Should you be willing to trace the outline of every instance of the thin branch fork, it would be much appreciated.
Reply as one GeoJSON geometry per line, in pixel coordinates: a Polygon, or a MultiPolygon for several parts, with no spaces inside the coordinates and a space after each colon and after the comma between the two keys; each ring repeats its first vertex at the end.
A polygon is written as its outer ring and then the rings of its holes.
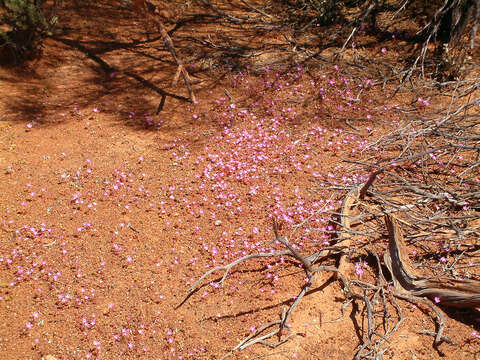
{"type": "Polygon", "coordinates": [[[308,259],[304,257],[288,242],[287,238],[279,235],[278,230],[278,224],[274,217],[273,222],[273,228],[276,240],[280,242],[288,248],[294,257],[298,260],[304,265],[307,272],[307,275],[312,275],[313,271],[312,265],[308,259]]]}
{"type": "Polygon", "coordinates": [[[257,8],[256,8],[247,2],[248,1],[243,0],[239,0],[248,7],[262,15],[266,16],[267,17],[272,18],[272,16],[257,8]]]}
{"type": "MultiPolygon", "coordinates": [[[[150,12],[154,13],[158,9],[154,4],[148,3],[144,0],[140,0],[136,2],[136,6],[135,10],[139,9],[143,9],[144,15],[152,22],[156,25],[159,32],[164,41],[165,46],[171,54],[178,67],[173,81],[174,86],[178,80],[179,74],[181,73],[185,83],[188,93],[191,102],[196,103],[196,98],[191,87],[191,80],[189,74],[185,68],[184,64],[179,58],[177,54],[172,40],[161,21],[155,18],[150,12]]],[[[161,111],[165,102],[165,97],[162,97],[160,104],[157,110],[157,114],[161,111]]]]}
{"type": "Polygon", "coordinates": [[[276,321],[271,322],[263,326],[245,338],[235,347],[220,359],[224,359],[232,354],[236,351],[245,349],[250,346],[258,343],[269,347],[274,348],[282,344],[295,334],[289,332],[286,337],[282,338],[284,334],[284,329],[288,327],[288,323],[292,314],[312,285],[315,275],[321,271],[325,271],[336,272],[343,285],[345,293],[359,299],[363,299],[362,296],[351,293],[347,279],[335,266],[313,266],[312,262],[322,258],[322,253],[335,249],[331,246],[309,256],[305,257],[288,242],[287,238],[279,235],[277,222],[274,218],[273,224],[273,228],[275,236],[274,240],[278,241],[288,249],[269,253],[260,253],[247,255],[226,265],[214,267],[205,273],[189,288],[185,297],[176,307],[177,309],[181,306],[197,291],[204,280],[213,273],[219,271],[225,271],[219,283],[222,284],[233,267],[245,261],[256,258],[274,257],[281,256],[289,256],[294,258],[300,262],[303,266],[308,278],[307,282],[303,287],[293,303],[288,310],[283,312],[281,319],[276,321]],[[277,334],[279,338],[278,342],[272,344],[265,341],[275,336],[277,334]],[[278,328],[266,334],[263,334],[266,330],[278,324],[278,328]]]}
{"type": "Polygon", "coordinates": [[[258,258],[265,258],[281,256],[287,255],[291,255],[291,252],[288,250],[284,250],[280,251],[268,253],[260,253],[247,255],[232,262],[226,265],[222,266],[218,266],[209,270],[200,277],[196,282],[192,284],[190,288],[188,289],[187,294],[183,300],[174,308],[177,309],[183,305],[198,289],[201,283],[209,276],[214,273],[218,271],[225,271],[220,281],[220,283],[222,286],[231,269],[236,266],[248,260],[258,258]]]}
{"type": "Polygon", "coordinates": [[[365,11],[357,18],[355,22],[356,24],[346,41],[344,43],[340,51],[335,54],[336,59],[339,55],[343,53],[346,47],[350,41],[353,37],[356,31],[358,31],[359,26],[364,20],[374,9],[377,5],[377,1],[372,1],[365,11]]]}

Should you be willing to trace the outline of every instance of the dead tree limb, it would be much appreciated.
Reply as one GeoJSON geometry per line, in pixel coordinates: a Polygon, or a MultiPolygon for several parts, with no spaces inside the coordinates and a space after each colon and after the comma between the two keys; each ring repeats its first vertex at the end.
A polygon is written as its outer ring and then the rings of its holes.
{"type": "Polygon", "coordinates": [[[205,273],[191,286],[183,300],[178,304],[176,308],[181,306],[194,294],[205,279],[207,277],[217,271],[223,271],[224,273],[219,283],[222,284],[233,267],[249,259],[282,256],[286,255],[294,258],[302,264],[307,276],[307,282],[302,288],[295,300],[285,313],[284,311],[280,320],[271,322],[256,330],[251,334],[245,338],[229,352],[221,358],[224,359],[232,354],[236,351],[245,349],[250,346],[258,343],[269,347],[274,348],[282,344],[295,334],[287,332],[287,336],[283,338],[284,330],[289,328],[288,322],[296,308],[311,287],[316,274],[322,271],[336,272],[338,277],[342,281],[344,292],[349,297],[360,299],[364,298],[360,295],[351,292],[347,278],[335,266],[313,266],[313,263],[322,258],[321,254],[328,251],[330,249],[323,249],[316,253],[309,256],[304,256],[289,243],[287,238],[282,236],[278,232],[278,224],[274,219],[273,226],[275,236],[275,240],[284,245],[288,250],[279,251],[268,253],[258,253],[245,256],[224,266],[218,266],[209,270],[205,273]],[[270,343],[265,341],[277,335],[279,339],[276,343],[270,343]],[[279,326],[267,334],[262,333],[273,326],[279,326]]]}
{"type": "Polygon", "coordinates": [[[172,56],[178,67],[177,72],[181,73],[185,83],[191,102],[196,102],[195,96],[191,87],[191,82],[189,74],[185,68],[184,64],[179,58],[177,54],[172,40],[161,21],[151,14],[156,12],[157,8],[154,4],[149,3],[149,7],[147,7],[145,0],[143,6],[142,5],[144,15],[152,22],[155,24],[160,34],[164,41],[165,46],[168,50],[172,56]]]}
{"type": "Polygon", "coordinates": [[[409,262],[407,249],[405,243],[402,231],[395,217],[391,215],[386,215],[385,220],[390,238],[389,247],[386,263],[391,265],[391,270],[396,289],[403,291],[418,297],[426,297],[444,306],[463,308],[474,308],[480,306],[480,282],[467,279],[459,280],[451,278],[428,278],[423,276],[416,271],[409,262]]]}
{"type": "MultiPolygon", "coordinates": [[[[378,174],[379,174],[384,170],[380,169],[372,173],[366,183],[354,187],[344,198],[340,212],[340,231],[337,239],[337,243],[340,243],[348,249],[351,244],[351,238],[346,235],[350,233],[351,221],[353,217],[353,212],[359,200],[364,198],[368,190],[375,180],[378,174]]],[[[345,273],[347,264],[346,255],[345,253],[340,257],[339,264],[339,273],[345,273]]]]}

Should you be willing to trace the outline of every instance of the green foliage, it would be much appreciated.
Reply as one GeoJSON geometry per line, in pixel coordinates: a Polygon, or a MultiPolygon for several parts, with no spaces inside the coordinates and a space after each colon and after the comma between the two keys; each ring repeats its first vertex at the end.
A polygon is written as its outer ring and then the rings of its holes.
{"type": "Polygon", "coordinates": [[[343,5],[343,1],[333,0],[307,0],[308,4],[316,11],[317,15],[317,20],[319,24],[324,25],[329,25],[337,21],[342,17],[340,11],[343,5]]]}
{"type": "Polygon", "coordinates": [[[44,1],[38,0],[0,0],[0,54],[3,61],[17,64],[26,59],[35,55],[40,50],[43,38],[51,34],[51,31],[56,24],[58,19],[54,16],[47,20],[42,12],[40,7],[44,1]]]}
{"type": "Polygon", "coordinates": [[[289,7],[299,23],[308,23],[312,21],[323,26],[328,26],[333,24],[342,22],[344,19],[344,13],[346,8],[351,8],[359,5],[359,3],[363,3],[365,0],[282,0],[281,3],[289,7]]]}

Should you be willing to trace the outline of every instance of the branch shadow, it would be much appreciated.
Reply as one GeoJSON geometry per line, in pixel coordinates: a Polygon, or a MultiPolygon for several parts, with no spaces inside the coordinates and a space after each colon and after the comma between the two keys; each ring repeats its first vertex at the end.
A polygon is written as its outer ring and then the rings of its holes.
{"type": "Polygon", "coordinates": [[[440,307],[449,317],[470,327],[474,329],[475,331],[480,332],[480,312],[478,309],[472,308],[471,309],[465,308],[466,309],[447,307],[440,307]]]}
{"type": "MultiPolygon", "coordinates": [[[[114,103],[122,105],[123,110],[114,107],[109,111],[118,113],[128,125],[145,128],[145,120],[137,117],[138,121],[131,121],[127,114],[154,114],[163,96],[185,102],[190,101],[182,88],[172,90],[171,81],[177,66],[169,57],[161,42],[161,37],[157,34],[151,35],[147,24],[140,24],[137,14],[115,2],[90,2],[64,1],[64,6],[59,12],[59,17],[66,26],[61,26],[57,32],[45,40],[42,58],[15,68],[0,69],[0,77],[4,86],[7,90],[7,96],[0,100],[5,116],[12,121],[34,121],[46,124],[54,124],[67,119],[58,120],[58,114],[71,112],[75,108],[96,107],[100,104],[114,103]]],[[[178,108],[175,103],[170,110],[178,108]]]]}
{"type": "MultiPolygon", "coordinates": [[[[289,306],[293,304],[294,300],[289,299],[273,304],[269,305],[259,308],[255,308],[235,313],[230,314],[222,315],[222,319],[230,319],[235,318],[241,316],[253,314],[264,311],[278,308],[282,306],[289,306]]],[[[322,291],[331,284],[336,281],[334,276],[330,276],[323,284],[316,288],[310,290],[305,293],[305,296],[311,295],[322,291]]],[[[206,320],[218,320],[217,316],[211,316],[204,319],[206,320]]]]}
{"type": "MultiPolygon", "coordinates": [[[[181,79],[176,86],[172,81],[177,70],[177,64],[173,60],[155,26],[143,16],[127,6],[127,1],[102,2],[65,0],[58,11],[59,25],[54,35],[45,41],[44,58],[30,64],[22,71],[29,77],[12,77],[4,82],[11,93],[0,104],[9,118],[18,121],[35,121],[53,124],[67,119],[58,114],[67,113],[76,107],[93,107],[103,103],[105,110],[115,115],[126,126],[142,129],[159,130],[170,135],[185,124],[172,122],[158,129],[155,121],[149,122],[158,110],[162,110],[159,122],[166,123],[169,119],[182,117],[189,100],[184,84],[181,79]]],[[[222,4],[219,12],[201,4],[190,5],[181,1],[171,1],[157,6],[154,16],[163,23],[182,62],[192,78],[194,92],[208,97],[209,91],[219,85],[232,72],[255,71],[265,66],[281,66],[295,62],[291,49],[299,44],[302,48],[320,51],[325,48],[341,46],[341,40],[330,41],[325,34],[314,27],[305,30],[305,39],[290,39],[282,29],[288,21],[281,18],[259,21],[258,14],[245,7],[244,3],[233,1],[222,4]],[[231,13],[246,21],[239,23],[228,21],[231,13]]],[[[379,40],[391,37],[391,33],[387,28],[374,34],[379,40]]],[[[277,4],[268,9],[278,15],[285,12],[285,8],[277,4]]],[[[363,46],[376,46],[376,40],[363,46]]]]}

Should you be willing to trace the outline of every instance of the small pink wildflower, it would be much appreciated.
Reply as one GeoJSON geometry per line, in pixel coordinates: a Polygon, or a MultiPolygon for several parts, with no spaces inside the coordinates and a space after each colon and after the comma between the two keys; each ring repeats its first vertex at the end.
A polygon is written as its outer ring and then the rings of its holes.
{"type": "Polygon", "coordinates": [[[420,97],[416,100],[420,103],[427,107],[431,104],[430,103],[428,99],[424,99],[421,97],[420,97]]]}

